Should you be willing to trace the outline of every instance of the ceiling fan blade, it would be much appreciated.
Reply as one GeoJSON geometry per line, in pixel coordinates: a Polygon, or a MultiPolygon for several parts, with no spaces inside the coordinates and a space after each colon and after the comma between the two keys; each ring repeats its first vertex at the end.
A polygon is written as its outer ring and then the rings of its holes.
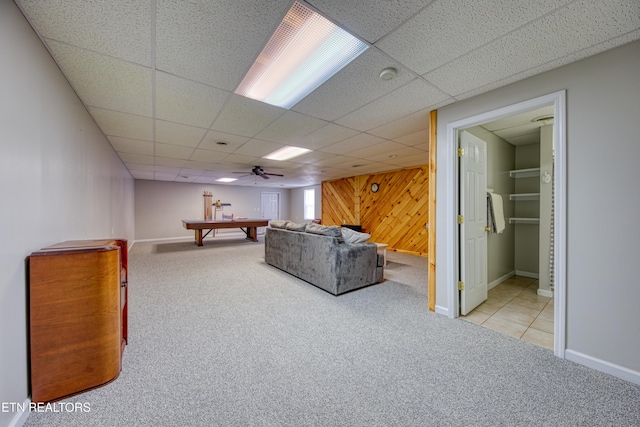
{"type": "Polygon", "coordinates": [[[268,174],[261,174],[258,176],[260,176],[264,179],[269,179],[269,177],[265,175],[270,175],[268,174]]]}
{"type": "Polygon", "coordinates": [[[284,177],[284,175],[280,174],[267,173],[263,174],[266,175],[275,176],[284,177]]]}

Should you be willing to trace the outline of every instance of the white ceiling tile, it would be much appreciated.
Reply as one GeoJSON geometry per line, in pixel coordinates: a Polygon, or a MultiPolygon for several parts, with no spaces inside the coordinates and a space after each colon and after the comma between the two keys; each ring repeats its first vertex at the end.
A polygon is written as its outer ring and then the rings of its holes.
{"type": "Polygon", "coordinates": [[[223,161],[228,155],[228,153],[218,151],[214,151],[199,149],[195,149],[191,156],[190,160],[194,161],[203,162],[214,163],[223,161]]]}
{"type": "Polygon", "coordinates": [[[571,4],[451,62],[440,68],[425,75],[426,79],[454,96],[476,89],[545,63],[557,60],[574,52],[589,48],[605,39],[617,37],[640,28],[640,3],[636,0],[611,0],[606,2],[583,0],[571,4]],[[584,25],[590,28],[589,32],[579,31],[584,25]]]}
{"type": "Polygon", "coordinates": [[[178,174],[182,168],[180,167],[174,167],[161,165],[157,165],[153,169],[157,172],[164,173],[168,173],[174,174],[172,173],[178,174]]]}
{"type": "Polygon", "coordinates": [[[149,155],[153,155],[154,142],[149,141],[137,140],[112,136],[109,136],[108,139],[115,150],[116,151],[129,153],[149,155]]]}
{"type": "Polygon", "coordinates": [[[233,94],[210,129],[225,133],[250,137],[254,136],[263,129],[284,113],[286,110],[281,108],[272,106],[261,102],[233,94]]]}
{"type": "Polygon", "coordinates": [[[348,152],[348,156],[361,158],[369,160],[373,156],[380,155],[386,153],[394,153],[399,150],[406,148],[406,146],[390,141],[385,141],[372,145],[370,145],[365,148],[353,151],[348,152]]]}
{"type": "Polygon", "coordinates": [[[291,0],[271,0],[266,8],[262,2],[247,0],[236,0],[227,2],[195,1],[166,1],[157,1],[156,12],[156,63],[158,69],[233,92],[251,65],[270,37],[291,4],[291,0]]]}
{"type": "Polygon", "coordinates": [[[258,134],[256,136],[257,139],[295,145],[296,140],[326,125],[325,121],[298,113],[293,111],[287,111],[258,134]]]}
{"type": "Polygon", "coordinates": [[[322,13],[350,32],[371,43],[375,42],[385,34],[394,29],[408,19],[422,8],[434,0],[408,0],[386,1],[355,1],[333,0],[314,0],[309,1],[322,13]]]}
{"type": "Polygon", "coordinates": [[[225,158],[225,162],[232,164],[241,165],[257,165],[260,160],[258,157],[252,156],[246,156],[242,155],[230,154],[225,158]]]}
{"type": "Polygon", "coordinates": [[[128,153],[123,153],[119,152],[118,154],[120,158],[124,163],[149,164],[151,165],[154,164],[154,160],[153,156],[140,154],[128,153]]]}
{"type": "Polygon", "coordinates": [[[201,141],[206,133],[206,129],[198,128],[175,123],[158,120],[155,120],[155,129],[156,141],[169,144],[186,146],[191,147],[196,147],[201,141]]]}
{"type": "Polygon", "coordinates": [[[410,83],[339,119],[336,123],[362,131],[366,131],[401,118],[418,110],[423,109],[446,99],[448,96],[428,83],[421,79],[415,79],[410,83]]]}
{"type": "Polygon", "coordinates": [[[373,146],[384,141],[382,138],[364,133],[360,133],[360,134],[342,141],[338,143],[322,148],[321,151],[336,154],[343,154],[373,146]]]}
{"type": "Polygon", "coordinates": [[[215,151],[221,151],[229,153],[235,150],[251,138],[215,131],[208,131],[201,143],[199,144],[198,148],[215,151]],[[223,143],[225,144],[218,144],[223,143]]]}
{"type": "Polygon", "coordinates": [[[189,159],[194,150],[192,147],[188,147],[184,146],[168,144],[159,143],[155,143],[155,155],[160,157],[180,159],[189,159]]]}
{"type": "Polygon", "coordinates": [[[130,171],[132,170],[141,171],[145,171],[149,172],[149,171],[153,172],[154,170],[154,166],[153,164],[149,164],[129,163],[125,163],[125,164],[130,171]]]}
{"type": "Polygon", "coordinates": [[[554,111],[553,105],[511,116],[490,122],[482,125],[482,127],[489,131],[495,131],[512,128],[519,128],[523,126],[526,126],[528,130],[539,128],[540,123],[533,121],[536,119],[543,117],[553,117],[554,111]]]}
{"type": "Polygon", "coordinates": [[[264,141],[252,139],[241,146],[233,152],[233,154],[262,157],[275,151],[285,146],[284,145],[271,142],[264,141]]]}
{"type": "Polygon", "coordinates": [[[396,139],[403,136],[412,134],[419,131],[428,130],[429,124],[429,116],[431,108],[423,109],[381,126],[369,130],[368,133],[389,139],[396,139]]]}
{"type": "Polygon", "coordinates": [[[156,167],[182,168],[187,161],[183,159],[169,158],[157,156],[154,159],[156,167]]]}
{"type": "Polygon", "coordinates": [[[183,169],[181,170],[187,169],[198,170],[213,171],[218,169],[221,165],[216,163],[188,160],[183,165],[183,169]]]}
{"type": "Polygon", "coordinates": [[[210,126],[229,96],[229,92],[160,72],[156,72],[156,97],[156,118],[204,128],[210,126]]]}
{"type": "Polygon", "coordinates": [[[640,29],[639,29],[605,41],[585,49],[580,50],[552,61],[547,62],[490,83],[457,95],[456,100],[463,100],[524,79],[580,60],[599,53],[640,39],[640,29]]]}
{"type": "Polygon", "coordinates": [[[419,74],[424,74],[509,32],[565,4],[569,0],[490,0],[478,1],[458,0],[434,1],[410,21],[375,45],[383,51],[400,61],[419,74]]]}
{"type": "Polygon", "coordinates": [[[43,37],[78,46],[96,52],[147,66],[151,66],[151,2],[145,1],[114,0],[70,1],[55,1],[17,0],[16,2],[43,37]],[[55,8],[50,7],[55,3],[55,8]]]}
{"type": "Polygon", "coordinates": [[[329,121],[333,121],[394,90],[408,83],[416,77],[397,62],[392,60],[375,48],[370,48],[334,76],[293,107],[293,110],[329,121]],[[380,80],[379,75],[382,70],[391,66],[398,70],[396,77],[390,80],[380,80]]]}
{"type": "Polygon", "coordinates": [[[381,162],[396,165],[402,165],[412,160],[421,159],[421,162],[428,163],[428,153],[415,147],[405,147],[381,154],[368,157],[369,160],[376,162],[381,162]],[[397,156],[392,158],[391,155],[397,156]]]}
{"type": "Polygon", "coordinates": [[[335,156],[335,154],[318,151],[313,151],[300,156],[299,156],[291,160],[297,163],[315,163],[335,156]]]}
{"type": "Polygon", "coordinates": [[[326,125],[311,133],[300,138],[296,139],[296,146],[316,150],[343,140],[356,135],[359,133],[358,131],[331,123],[326,125]]]}
{"type": "Polygon", "coordinates": [[[117,59],[53,41],[47,40],[52,55],[79,96],[86,105],[150,117],[152,113],[152,86],[151,69],[117,59]]]}
{"type": "Polygon", "coordinates": [[[493,132],[496,135],[501,138],[506,139],[512,138],[517,136],[534,134],[539,136],[540,123],[529,123],[529,124],[517,127],[508,128],[493,132]]]}
{"type": "Polygon", "coordinates": [[[93,107],[89,107],[89,111],[106,136],[115,136],[127,138],[153,141],[153,120],[149,118],[145,117],[108,110],[93,107]]]}
{"type": "Polygon", "coordinates": [[[155,180],[162,181],[173,181],[177,178],[178,172],[174,173],[164,172],[156,172],[155,175],[155,180]]]}
{"type": "Polygon", "coordinates": [[[132,176],[135,179],[154,180],[156,174],[152,171],[144,171],[133,169],[129,169],[132,176]]]}
{"type": "Polygon", "coordinates": [[[427,143],[429,139],[429,129],[424,129],[426,130],[421,130],[395,139],[393,140],[399,143],[410,146],[414,146],[420,144],[427,143]]]}

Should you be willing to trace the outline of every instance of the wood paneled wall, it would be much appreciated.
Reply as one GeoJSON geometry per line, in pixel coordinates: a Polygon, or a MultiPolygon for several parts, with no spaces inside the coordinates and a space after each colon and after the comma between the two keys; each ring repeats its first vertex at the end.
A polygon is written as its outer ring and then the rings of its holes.
{"type": "Polygon", "coordinates": [[[426,226],[428,221],[429,167],[426,166],[377,174],[365,175],[331,181],[322,182],[322,224],[327,225],[339,225],[346,221],[347,224],[360,224],[365,232],[372,234],[370,241],[389,244],[389,249],[417,254],[424,256],[428,256],[428,236],[426,226]],[[371,183],[379,183],[379,191],[375,194],[371,190],[371,183]]]}

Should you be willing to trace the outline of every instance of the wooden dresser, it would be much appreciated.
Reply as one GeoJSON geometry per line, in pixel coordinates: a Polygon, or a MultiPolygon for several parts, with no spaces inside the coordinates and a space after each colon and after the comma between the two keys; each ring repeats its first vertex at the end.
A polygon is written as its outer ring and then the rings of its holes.
{"type": "Polygon", "coordinates": [[[128,258],[127,240],[107,239],[63,242],[32,253],[29,259],[29,283],[31,390],[33,402],[46,402],[61,399],[105,384],[117,378],[121,369],[121,359],[127,339],[128,258]]]}

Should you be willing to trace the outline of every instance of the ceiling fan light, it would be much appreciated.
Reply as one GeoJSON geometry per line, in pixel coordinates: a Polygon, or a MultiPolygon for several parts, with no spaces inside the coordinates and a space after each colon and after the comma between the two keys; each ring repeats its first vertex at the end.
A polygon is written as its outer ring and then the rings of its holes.
{"type": "Polygon", "coordinates": [[[288,160],[309,152],[313,150],[305,148],[290,146],[286,146],[262,157],[271,160],[277,160],[281,161],[288,160]]]}

